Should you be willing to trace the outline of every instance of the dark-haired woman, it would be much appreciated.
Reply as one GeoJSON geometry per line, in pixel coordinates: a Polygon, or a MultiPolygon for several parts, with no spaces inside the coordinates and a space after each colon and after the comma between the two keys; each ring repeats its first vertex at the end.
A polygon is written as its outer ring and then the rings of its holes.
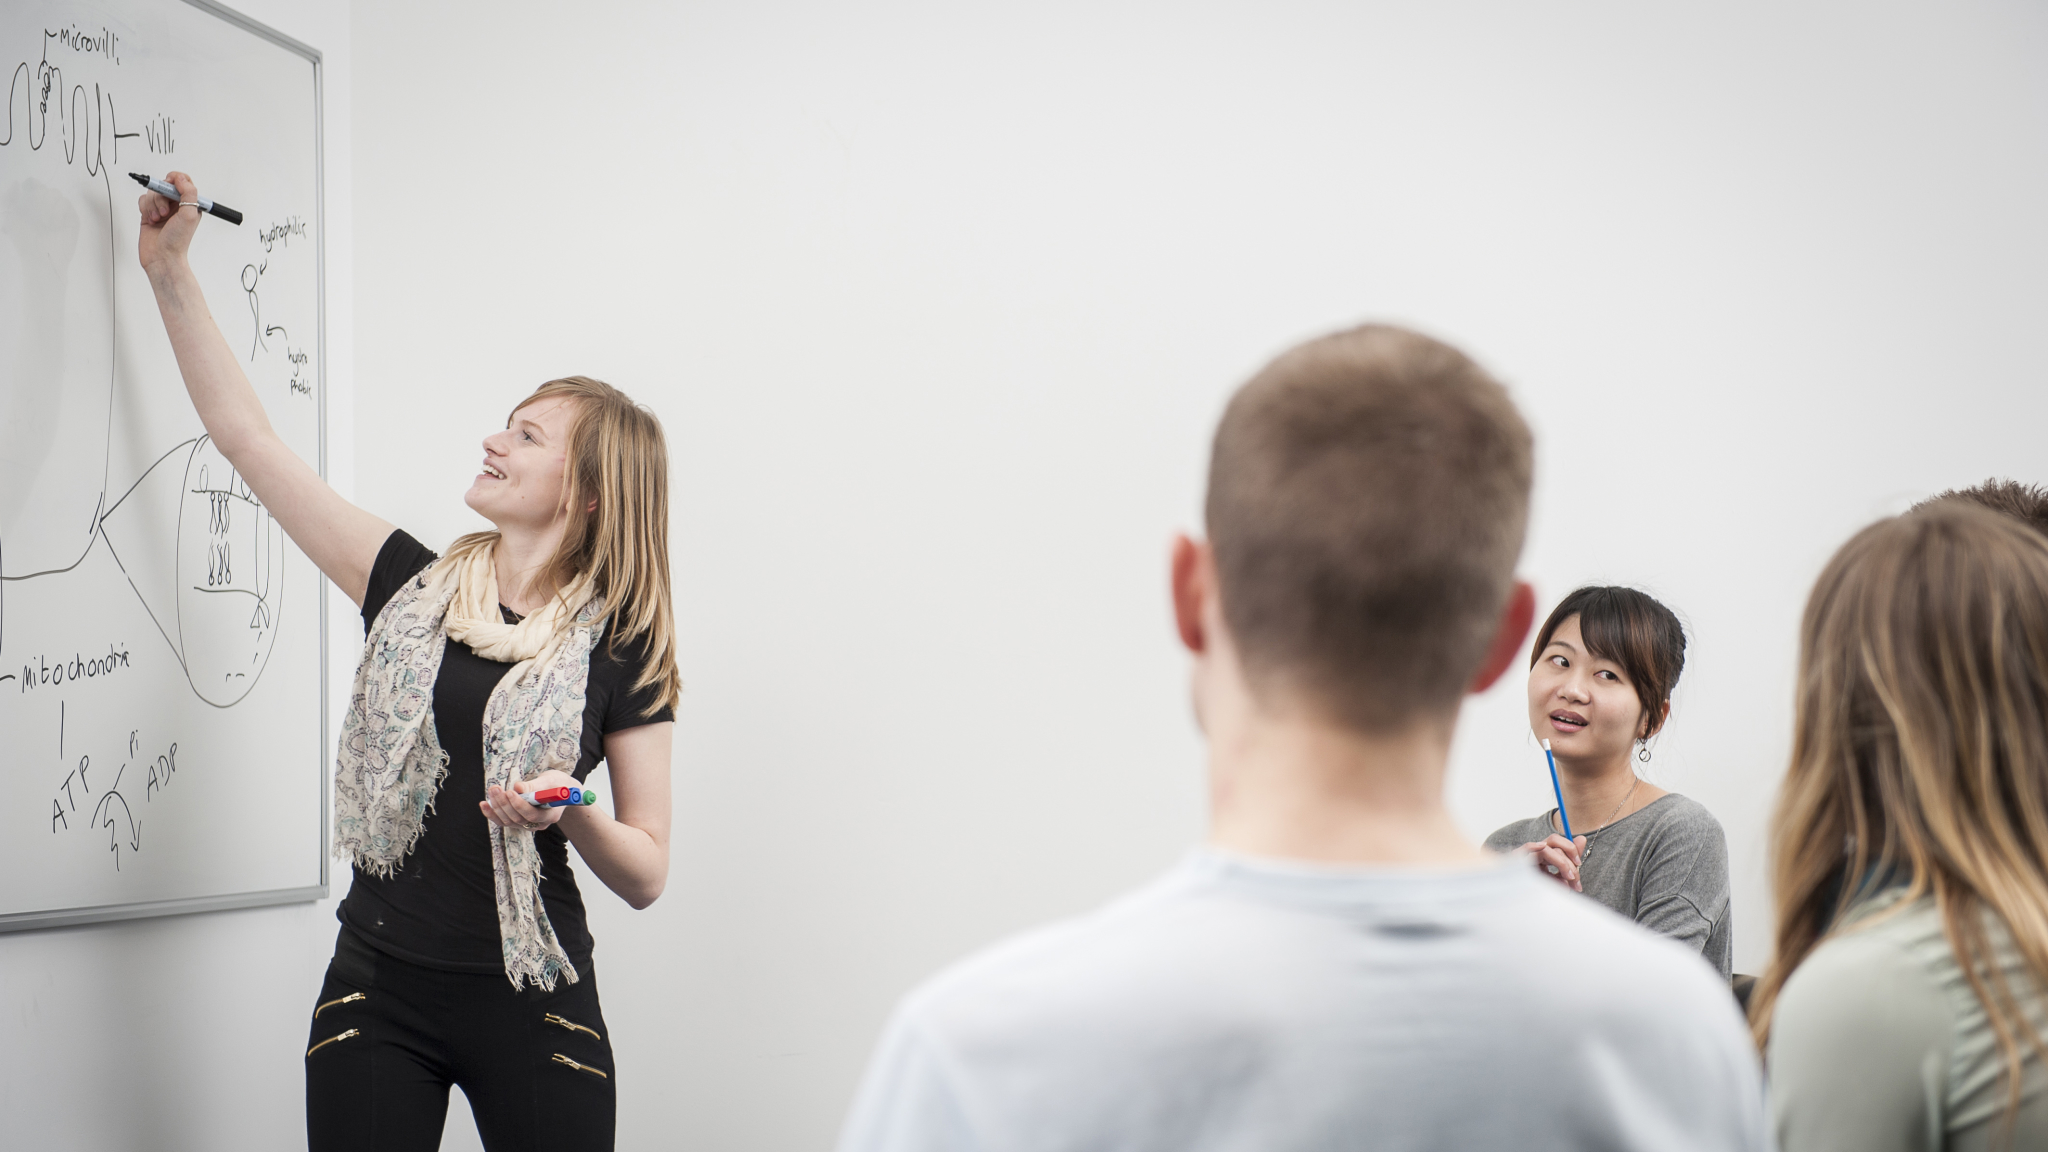
{"type": "Polygon", "coordinates": [[[1693,947],[1726,977],[1732,972],[1728,855],[1723,828],[1702,805],[1639,778],[1635,767],[1650,760],[1649,740],[1663,728],[1684,662],[1685,632],[1671,609],[1637,590],[1617,587],[1583,587],[1568,595],[1549,616],[1534,641],[1528,685],[1529,721],[1538,738],[1550,740],[1574,838],[1566,839],[1557,809],[1507,825],[1487,838],[1489,849],[1526,852],[1544,871],[1648,929],[1693,947]]]}

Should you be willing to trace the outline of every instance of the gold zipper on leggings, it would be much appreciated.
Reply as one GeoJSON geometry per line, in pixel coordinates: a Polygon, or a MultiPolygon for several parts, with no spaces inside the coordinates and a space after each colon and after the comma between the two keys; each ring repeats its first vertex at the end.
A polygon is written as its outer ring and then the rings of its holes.
{"type": "Polygon", "coordinates": [[[356,992],[345,996],[319,1004],[316,1008],[314,1015],[315,1020],[327,1008],[367,999],[366,993],[356,992]]]}
{"type": "Polygon", "coordinates": [[[551,1055],[553,1061],[567,1066],[574,1069],[608,1079],[608,1074],[600,1069],[584,1064],[559,1053],[555,1053],[551,1055]]]}
{"type": "Polygon", "coordinates": [[[581,1025],[553,1013],[545,1013],[543,1021],[573,1031],[586,1033],[596,1040],[602,1041],[602,1038],[598,1032],[586,1026],[581,1025]]]}
{"type": "Polygon", "coordinates": [[[339,1034],[317,1043],[307,1050],[307,1058],[320,1049],[333,1043],[360,1035],[359,1029],[351,1028],[339,1034]]]}

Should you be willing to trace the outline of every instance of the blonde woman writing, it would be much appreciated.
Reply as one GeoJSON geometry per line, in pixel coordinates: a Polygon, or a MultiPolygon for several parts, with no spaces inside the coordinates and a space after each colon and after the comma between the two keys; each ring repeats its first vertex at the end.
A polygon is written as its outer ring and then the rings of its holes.
{"type": "Polygon", "coordinates": [[[1772,827],[1777,952],[1751,1003],[1756,1033],[1765,1042],[1775,1121],[1784,1152],[2048,1149],[2048,792],[2048,539],[2003,514],[1946,502],[1865,529],[1835,555],[1812,592],[1802,626],[1793,753],[1772,827]]]}
{"type": "Polygon", "coordinates": [[[211,438],[293,540],[363,612],[368,640],[342,728],[334,788],[334,850],[355,864],[335,953],[313,1015],[305,1060],[310,1149],[437,1149],[451,1083],[464,1089],[486,1149],[611,1149],[615,1073],[569,843],[601,882],[639,909],[662,893],[668,866],[670,748],[678,689],[667,565],[666,449],[658,421],[615,389],[582,376],[548,382],[517,406],[503,428],[484,438],[482,467],[463,499],[496,528],[458,539],[441,558],[407,534],[341,498],[273,433],[260,401],[214,323],[186,257],[200,222],[193,181],[172,172],[183,205],[143,195],[140,252],[190,396],[211,438]],[[606,761],[613,816],[598,807],[536,808],[522,794],[580,781],[606,761]]]}

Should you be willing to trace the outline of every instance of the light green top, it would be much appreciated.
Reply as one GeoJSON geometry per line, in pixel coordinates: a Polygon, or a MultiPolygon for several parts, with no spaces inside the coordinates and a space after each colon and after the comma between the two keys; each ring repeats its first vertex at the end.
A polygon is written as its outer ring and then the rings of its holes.
{"type": "MultiPolygon", "coordinates": [[[[1815,949],[1784,986],[1775,1011],[1766,1061],[1773,1119],[1782,1152],[1975,1152],[1993,1149],[2048,1149],[2048,1069],[2029,1051],[2023,1075],[2023,1103],[2007,1135],[2005,1064],[1986,1014],[1955,958],[1932,898],[1921,899],[1891,915],[1898,893],[1873,899],[1844,930],[1815,949]]],[[[2001,924],[1991,918],[1987,933],[2010,986],[2037,1028],[2048,1027],[2048,1003],[2001,924]]]]}

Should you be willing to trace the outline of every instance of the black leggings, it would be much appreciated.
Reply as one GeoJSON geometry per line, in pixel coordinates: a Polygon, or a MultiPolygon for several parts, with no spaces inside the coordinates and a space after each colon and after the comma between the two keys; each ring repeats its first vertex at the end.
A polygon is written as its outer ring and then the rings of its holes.
{"type": "Polygon", "coordinates": [[[492,1152],[612,1150],[616,1113],[616,1073],[593,970],[579,965],[580,982],[559,981],[551,994],[529,985],[516,993],[503,974],[458,973],[420,967],[378,952],[344,926],[314,1010],[305,1060],[308,1142],[311,1152],[436,1152],[441,1145],[450,1085],[460,1085],[471,1106],[484,1147],[492,1152]]]}

